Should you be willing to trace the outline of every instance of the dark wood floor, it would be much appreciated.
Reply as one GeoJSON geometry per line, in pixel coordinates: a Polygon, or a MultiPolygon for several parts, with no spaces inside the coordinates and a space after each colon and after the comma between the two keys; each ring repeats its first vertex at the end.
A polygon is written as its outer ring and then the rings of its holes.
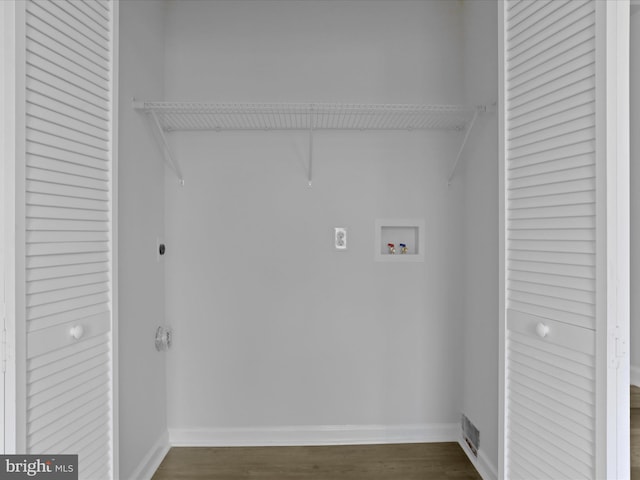
{"type": "Polygon", "coordinates": [[[631,480],[640,480],[640,388],[632,385],[631,390],[630,404],[631,408],[630,418],[631,440],[631,480]]]}
{"type": "Polygon", "coordinates": [[[427,444],[337,446],[303,447],[279,447],[171,448],[152,480],[206,479],[242,480],[246,479],[275,480],[410,480],[482,479],[457,443],[431,443],[427,444]]]}
{"type": "MultiPolygon", "coordinates": [[[[271,480],[406,480],[467,479],[482,480],[458,445],[453,443],[319,447],[185,448],[171,448],[152,480],[209,479],[240,480],[248,479],[271,480]]],[[[640,387],[631,386],[630,418],[631,438],[631,480],[640,480],[640,387]]]]}

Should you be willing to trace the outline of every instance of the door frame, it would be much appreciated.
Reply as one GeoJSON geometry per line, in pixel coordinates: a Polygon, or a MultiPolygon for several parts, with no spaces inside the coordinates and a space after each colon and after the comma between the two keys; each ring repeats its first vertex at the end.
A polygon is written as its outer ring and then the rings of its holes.
{"type": "Polygon", "coordinates": [[[596,16],[602,20],[597,27],[596,57],[600,64],[596,84],[598,90],[596,124],[597,135],[604,140],[596,147],[598,186],[596,201],[598,205],[598,239],[597,282],[596,355],[597,361],[596,382],[602,386],[596,390],[597,428],[600,432],[596,439],[596,473],[599,478],[628,478],[630,474],[630,353],[630,172],[629,79],[630,25],[630,2],[626,0],[612,2],[596,2],[596,16]]]}
{"type": "Polygon", "coordinates": [[[1,253],[2,277],[1,281],[4,310],[2,322],[5,340],[2,354],[6,362],[4,367],[2,388],[3,424],[2,449],[5,454],[17,453],[24,450],[24,435],[26,391],[25,365],[26,357],[20,353],[26,351],[26,336],[24,317],[24,290],[18,286],[24,282],[24,219],[24,196],[25,177],[24,172],[24,92],[19,86],[24,76],[24,26],[25,6],[22,0],[0,3],[0,19],[3,35],[0,46],[2,54],[0,100],[2,104],[2,118],[0,122],[0,140],[2,160],[0,171],[0,193],[2,201],[1,253]]]}

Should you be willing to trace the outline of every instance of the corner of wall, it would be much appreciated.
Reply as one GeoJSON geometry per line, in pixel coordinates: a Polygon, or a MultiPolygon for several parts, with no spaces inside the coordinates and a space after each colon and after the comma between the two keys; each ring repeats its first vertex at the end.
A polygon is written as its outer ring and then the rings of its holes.
{"type": "Polygon", "coordinates": [[[156,99],[163,95],[164,53],[163,45],[165,1],[146,1],[142,2],[120,2],[119,115],[119,164],[118,181],[119,215],[118,219],[119,269],[118,313],[119,317],[118,348],[119,368],[119,477],[126,479],[149,479],[169,448],[166,410],[166,354],[154,350],[154,336],[157,326],[164,324],[164,269],[156,260],[156,238],[164,236],[164,168],[158,160],[158,150],[143,115],[132,109],[131,98],[156,99]]]}
{"type": "Polygon", "coordinates": [[[142,458],[142,459],[131,475],[125,478],[132,480],[151,480],[154,474],[162,462],[169,450],[171,446],[169,442],[169,434],[166,430],[152,446],[142,458]]]}
{"type": "MultiPolygon", "coordinates": [[[[462,334],[464,338],[463,413],[473,421],[482,433],[483,447],[476,458],[471,454],[471,459],[484,478],[497,478],[499,427],[498,335],[499,259],[497,246],[499,237],[498,198],[498,135],[497,116],[495,112],[488,112],[480,117],[470,138],[461,173],[465,193],[463,237],[467,239],[464,245],[465,269],[463,280],[464,317],[462,334]]],[[[469,1],[464,3],[463,13],[465,88],[467,104],[491,104],[498,99],[498,13],[495,2],[481,2],[469,1]]]]}
{"type": "Polygon", "coordinates": [[[464,439],[461,436],[457,441],[483,480],[498,480],[498,471],[496,466],[482,449],[478,450],[477,456],[473,454],[464,439]]]}

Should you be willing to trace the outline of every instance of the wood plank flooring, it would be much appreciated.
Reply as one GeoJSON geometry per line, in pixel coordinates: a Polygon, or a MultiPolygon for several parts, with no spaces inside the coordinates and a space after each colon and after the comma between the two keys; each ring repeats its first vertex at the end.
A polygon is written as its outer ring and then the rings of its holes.
{"type": "MultiPolygon", "coordinates": [[[[398,480],[482,479],[457,443],[432,443],[426,444],[377,445],[314,447],[281,447],[171,448],[152,480],[182,480],[186,479],[235,480],[255,479],[262,480],[398,480]]],[[[632,385],[630,398],[631,462],[631,480],[640,480],[640,388],[632,385]]]]}
{"type": "Polygon", "coordinates": [[[464,479],[482,480],[459,445],[455,443],[417,444],[295,447],[233,447],[217,448],[201,447],[197,448],[177,447],[171,449],[154,475],[153,480],[210,479],[239,480],[249,479],[268,480],[429,480],[464,479]]]}
{"type": "Polygon", "coordinates": [[[631,445],[631,456],[630,460],[631,466],[631,480],[640,480],[640,388],[635,386],[631,386],[630,404],[631,408],[630,417],[631,445]]]}

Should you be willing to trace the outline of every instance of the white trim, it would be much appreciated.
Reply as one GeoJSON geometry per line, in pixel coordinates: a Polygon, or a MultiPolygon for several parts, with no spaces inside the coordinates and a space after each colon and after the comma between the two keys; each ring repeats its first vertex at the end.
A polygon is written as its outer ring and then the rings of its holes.
{"type": "MultiPolygon", "coordinates": [[[[119,1],[112,1],[111,32],[111,136],[111,192],[111,236],[110,240],[111,252],[111,357],[111,420],[112,440],[110,445],[112,458],[112,478],[119,478],[119,387],[118,324],[118,174],[118,109],[119,101],[118,90],[119,80],[119,1]]],[[[165,434],[165,441],[168,451],[168,434],[165,434]]]]}
{"type": "MultiPolygon", "coordinates": [[[[13,28],[7,28],[11,5],[7,2],[1,2],[0,7],[0,31],[4,32],[0,37],[0,337],[5,328],[5,282],[8,277],[8,270],[5,264],[8,258],[6,251],[10,243],[5,233],[5,216],[10,208],[8,202],[6,165],[11,157],[8,151],[9,125],[14,124],[6,105],[10,98],[7,85],[9,71],[13,69],[10,63],[10,57],[8,53],[11,42],[10,36],[13,28]]],[[[5,430],[4,426],[6,422],[5,407],[5,375],[3,371],[0,375],[0,416],[3,430],[0,436],[0,453],[5,453],[5,430]]],[[[4,344],[0,348],[0,362],[6,362],[7,357],[4,344]]]]}
{"type": "Polygon", "coordinates": [[[138,466],[128,478],[131,480],[150,480],[162,462],[171,447],[169,440],[169,434],[165,431],[158,439],[142,459],[138,466]]]}
{"type": "Polygon", "coordinates": [[[13,18],[9,20],[11,31],[7,32],[11,37],[12,44],[9,52],[14,70],[10,78],[11,84],[7,92],[13,95],[8,114],[13,120],[12,130],[7,133],[11,136],[7,144],[11,154],[10,161],[5,165],[8,169],[7,178],[8,213],[5,218],[6,234],[10,242],[11,261],[7,263],[8,272],[7,279],[6,305],[8,356],[6,381],[7,393],[5,408],[7,421],[6,425],[5,446],[7,453],[18,453],[26,451],[26,326],[25,277],[25,186],[26,104],[25,100],[26,70],[26,30],[26,1],[6,2],[14,5],[11,14],[13,18]]]}
{"type": "Polygon", "coordinates": [[[640,387],[640,366],[632,365],[630,367],[630,385],[636,386],[640,387]]]}
{"type": "Polygon", "coordinates": [[[499,337],[498,344],[499,348],[498,357],[499,362],[498,423],[498,474],[496,478],[501,479],[506,478],[505,465],[505,460],[507,453],[506,433],[507,429],[507,414],[505,409],[506,361],[506,328],[505,263],[506,249],[505,206],[505,198],[506,194],[505,187],[505,150],[506,146],[505,137],[505,80],[506,76],[505,43],[506,34],[505,11],[506,5],[504,0],[497,2],[498,12],[498,63],[499,67],[498,86],[498,151],[499,155],[498,178],[498,217],[499,221],[498,268],[498,289],[499,337]]]}
{"type": "Polygon", "coordinates": [[[479,449],[477,457],[473,454],[464,439],[460,435],[458,442],[462,449],[465,453],[483,480],[498,480],[498,472],[496,467],[489,459],[483,450],[479,449]]]}
{"type": "Polygon", "coordinates": [[[607,241],[608,269],[607,289],[609,305],[607,317],[607,331],[615,333],[612,348],[608,353],[609,367],[607,382],[608,387],[607,426],[607,467],[608,478],[627,478],[630,474],[629,370],[630,310],[630,224],[629,145],[629,85],[630,11],[628,1],[608,2],[607,19],[607,129],[606,133],[607,149],[607,241]]]}
{"type": "Polygon", "coordinates": [[[621,0],[616,2],[596,2],[596,128],[597,232],[596,303],[597,307],[596,326],[597,339],[596,344],[596,478],[628,478],[630,469],[629,438],[629,297],[629,101],[629,1],[621,0]]]}
{"type": "Polygon", "coordinates": [[[302,446],[406,443],[439,442],[457,442],[459,438],[459,425],[455,423],[438,423],[434,424],[386,425],[322,425],[300,426],[256,427],[169,429],[170,445],[175,446],[207,446],[211,447],[228,446],[302,446]]]}

